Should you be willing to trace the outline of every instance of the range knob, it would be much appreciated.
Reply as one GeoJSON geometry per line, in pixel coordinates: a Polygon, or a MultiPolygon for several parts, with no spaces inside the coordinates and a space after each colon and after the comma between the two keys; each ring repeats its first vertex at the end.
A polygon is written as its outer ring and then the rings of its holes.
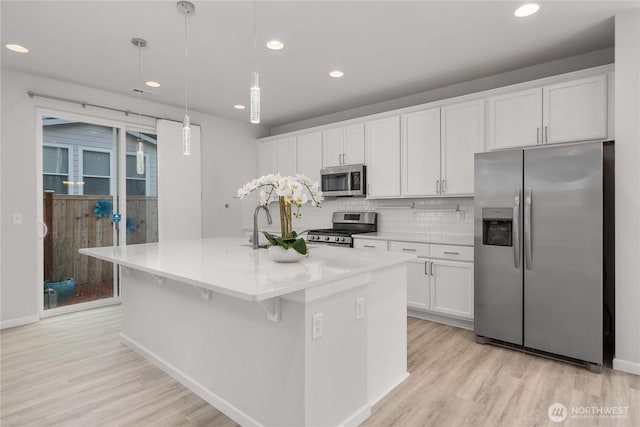
{"type": "Polygon", "coordinates": [[[335,239],[333,239],[337,242],[341,240],[340,239],[339,237],[335,237],[335,239]]]}
{"type": "Polygon", "coordinates": [[[329,241],[331,239],[328,237],[329,236],[325,237],[325,241],[329,241]]]}
{"type": "Polygon", "coordinates": [[[314,240],[315,238],[315,236],[314,235],[310,235],[309,238],[309,240],[314,240]]]}
{"type": "Polygon", "coordinates": [[[344,242],[345,240],[344,236],[342,239],[341,237],[341,241],[344,242]]]}

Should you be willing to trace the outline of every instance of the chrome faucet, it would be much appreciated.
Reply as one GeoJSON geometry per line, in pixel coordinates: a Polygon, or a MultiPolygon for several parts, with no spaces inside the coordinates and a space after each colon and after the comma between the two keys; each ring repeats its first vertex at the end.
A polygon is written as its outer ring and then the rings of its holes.
{"type": "Polygon", "coordinates": [[[269,211],[266,205],[258,205],[254,211],[253,226],[253,238],[252,236],[253,244],[253,249],[259,249],[258,224],[258,214],[261,209],[265,210],[267,217],[268,224],[272,224],[272,219],[269,211]]]}

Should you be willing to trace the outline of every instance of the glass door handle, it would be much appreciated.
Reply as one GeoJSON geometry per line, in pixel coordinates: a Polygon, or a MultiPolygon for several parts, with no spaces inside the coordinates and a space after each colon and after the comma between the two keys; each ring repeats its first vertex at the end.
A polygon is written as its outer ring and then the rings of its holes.
{"type": "Polygon", "coordinates": [[[39,229],[38,231],[39,233],[38,239],[44,239],[48,234],[48,227],[45,222],[41,221],[38,221],[39,229]]]}

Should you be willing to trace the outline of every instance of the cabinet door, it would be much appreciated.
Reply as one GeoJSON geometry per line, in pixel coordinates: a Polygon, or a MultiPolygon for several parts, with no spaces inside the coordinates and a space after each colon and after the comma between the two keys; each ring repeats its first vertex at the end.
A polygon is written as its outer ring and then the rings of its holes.
{"type": "Polygon", "coordinates": [[[470,102],[441,107],[441,130],[442,134],[441,155],[441,194],[450,195],[472,195],[474,191],[474,153],[484,152],[484,100],[470,102]]]}
{"type": "Polygon", "coordinates": [[[373,198],[395,197],[400,196],[400,124],[399,115],[366,122],[365,128],[368,189],[367,193],[368,197],[373,198]]]}
{"type": "Polygon", "coordinates": [[[426,196],[438,194],[440,175],[440,108],[408,114],[402,117],[402,194],[408,196],[426,196]]]}
{"type": "Polygon", "coordinates": [[[344,153],[344,142],[343,127],[328,129],[323,132],[322,140],[323,158],[323,167],[330,167],[342,164],[342,157],[344,153]]]}
{"type": "Polygon", "coordinates": [[[364,123],[358,123],[344,127],[344,153],[343,160],[344,164],[360,164],[365,163],[365,148],[364,127],[364,123]]]}
{"type": "Polygon", "coordinates": [[[268,142],[260,143],[258,146],[258,174],[259,176],[275,173],[277,172],[277,141],[270,141],[268,142]]]}
{"type": "Polygon", "coordinates": [[[284,176],[289,175],[293,175],[296,173],[297,165],[296,137],[291,137],[283,139],[277,141],[277,164],[279,173],[284,176]]]}
{"type": "Polygon", "coordinates": [[[408,267],[407,274],[407,304],[409,307],[416,308],[423,310],[429,310],[430,306],[430,283],[428,271],[429,263],[425,260],[407,262],[408,267]]]}
{"type": "Polygon", "coordinates": [[[431,284],[430,305],[431,311],[448,315],[469,319],[473,319],[473,307],[474,303],[473,292],[473,264],[464,262],[431,260],[431,284]]]}
{"type": "Polygon", "coordinates": [[[544,139],[544,143],[556,143],[607,138],[607,86],[606,75],[602,75],[553,85],[546,86],[543,91],[544,139]]]}
{"type": "Polygon", "coordinates": [[[489,99],[489,139],[487,143],[487,149],[492,150],[515,147],[535,145],[541,143],[542,109],[542,88],[537,88],[491,97],[489,99]]]}
{"type": "Polygon", "coordinates": [[[315,181],[320,181],[320,171],[322,167],[322,136],[321,132],[308,133],[310,134],[299,135],[297,138],[297,173],[304,174],[315,181]]]}

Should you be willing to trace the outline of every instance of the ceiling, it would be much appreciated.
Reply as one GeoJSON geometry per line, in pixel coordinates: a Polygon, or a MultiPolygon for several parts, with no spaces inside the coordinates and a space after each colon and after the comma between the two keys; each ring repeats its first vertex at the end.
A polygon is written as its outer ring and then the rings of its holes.
{"type": "MultiPolygon", "coordinates": [[[[638,1],[545,1],[538,13],[526,18],[515,18],[512,12],[524,2],[500,1],[258,1],[256,5],[257,60],[262,96],[262,125],[272,127],[404,96],[553,60],[610,47],[614,44],[614,15],[616,11],[638,6],[638,1]],[[270,51],[264,44],[273,38],[286,43],[282,51],[270,51]],[[344,70],[345,76],[336,80],[327,74],[334,69],[344,70]]],[[[138,77],[138,49],[130,43],[133,37],[145,38],[149,45],[141,51],[143,81],[154,80],[163,85],[144,98],[184,108],[185,99],[184,60],[184,17],[172,1],[1,1],[1,66],[135,97],[132,88],[141,86],[138,77]],[[17,43],[30,48],[29,54],[18,54],[4,48],[5,43],[17,43]]],[[[196,1],[194,14],[189,17],[188,34],[189,109],[249,122],[249,110],[234,110],[234,104],[248,104],[254,58],[252,1],[196,1]]]]}

